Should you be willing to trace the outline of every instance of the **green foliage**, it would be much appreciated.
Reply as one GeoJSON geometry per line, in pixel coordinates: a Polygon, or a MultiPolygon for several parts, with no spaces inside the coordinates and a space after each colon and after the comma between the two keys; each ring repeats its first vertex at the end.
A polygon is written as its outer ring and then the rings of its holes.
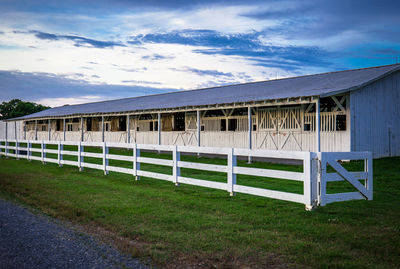
{"type": "Polygon", "coordinates": [[[2,102],[0,105],[0,120],[9,119],[23,116],[35,113],[50,108],[42,105],[30,102],[25,102],[19,99],[14,99],[8,102],[2,102]]]}

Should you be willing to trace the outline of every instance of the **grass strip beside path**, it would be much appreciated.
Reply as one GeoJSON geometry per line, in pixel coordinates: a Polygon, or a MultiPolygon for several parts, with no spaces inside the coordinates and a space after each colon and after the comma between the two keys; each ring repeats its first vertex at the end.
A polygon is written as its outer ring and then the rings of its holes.
{"type": "MultiPolygon", "coordinates": [[[[113,240],[122,249],[141,259],[149,258],[160,267],[209,267],[226,268],[231,267],[274,268],[297,267],[324,268],[338,267],[367,268],[394,268],[400,266],[400,158],[390,158],[374,160],[374,201],[354,201],[332,204],[312,212],[305,212],[304,205],[242,194],[230,198],[228,192],[187,185],[176,187],[171,183],[153,179],[144,178],[136,182],[132,176],[112,172],[105,177],[102,171],[87,169],[80,173],[76,167],[65,166],[61,168],[53,164],[42,165],[41,162],[0,158],[0,195],[32,206],[49,215],[91,228],[93,232],[113,240]]],[[[289,185],[281,187],[296,192],[298,187],[289,185]]],[[[188,170],[188,175],[199,176],[188,170]]],[[[262,167],[271,164],[253,164],[262,167]]],[[[205,178],[209,175],[196,172],[205,178]]],[[[299,168],[293,167],[288,170],[295,170],[299,168]]]]}

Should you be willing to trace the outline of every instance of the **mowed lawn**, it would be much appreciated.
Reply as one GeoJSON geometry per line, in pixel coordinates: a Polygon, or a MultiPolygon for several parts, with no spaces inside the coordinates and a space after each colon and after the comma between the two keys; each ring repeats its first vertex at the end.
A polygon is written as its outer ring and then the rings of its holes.
{"type": "MultiPolygon", "coordinates": [[[[43,164],[38,161],[17,160],[1,157],[0,162],[0,196],[34,207],[51,216],[70,221],[108,241],[114,243],[122,250],[145,261],[149,260],[158,267],[227,268],[293,268],[400,268],[400,158],[389,158],[374,160],[374,201],[354,201],[331,204],[311,212],[304,211],[304,205],[242,194],[230,197],[228,192],[181,184],[178,188],[169,182],[144,177],[136,182],[133,176],[111,172],[106,177],[102,171],[89,169],[79,172],[77,167],[65,166],[60,168],[54,164],[43,164]]],[[[293,192],[302,194],[302,184],[298,182],[242,176],[237,178],[240,184],[293,192]]],[[[183,176],[225,182],[226,174],[186,169],[182,169],[183,176]]],[[[281,165],[257,162],[248,166],[297,171],[302,171],[302,166],[281,165]]],[[[183,156],[181,160],[220,164],[224,164],[226,160],[183,156]]],[[[172,168],[142,164],[142,169],[170,174],[172,168]]],[[[128,167],[130,163],[110,160],[110,164],[128,167]]],[[[146,153],[150,157],[171,158],[165,154],[146,153]]],[[[330,189],[352,189],[342,184],[330,189]]],[[[348,167],[359,167],[359,162],[348,167]]],[[[238,164],[246,166],[245,161],[238,164]]]]}

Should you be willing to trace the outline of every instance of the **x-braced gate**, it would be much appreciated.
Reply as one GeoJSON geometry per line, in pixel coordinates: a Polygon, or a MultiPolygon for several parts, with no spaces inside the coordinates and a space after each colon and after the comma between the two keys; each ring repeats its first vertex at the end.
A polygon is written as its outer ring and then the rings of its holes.
{"type": "Polygon", "coordinates": [[[373,183],[372,152],[322,152],[318,153],[319,165],[318,190],[318,204],[321,206],[334,202],[360,199],[373,200],[373,183]],[[346,181],[356,190],[352,192],[334,193],[327,193],[327,182],[346,181]],[[363,165],[363,171],[349,171],[344,168],[342,164],[351,160],[362,160],[358,165],[363,165]]]}

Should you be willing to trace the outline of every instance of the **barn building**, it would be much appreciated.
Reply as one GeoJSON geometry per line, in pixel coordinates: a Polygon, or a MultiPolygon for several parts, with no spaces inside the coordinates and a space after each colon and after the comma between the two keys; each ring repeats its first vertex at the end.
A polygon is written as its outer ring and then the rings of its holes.
{"type": "Polygon", "coordinates": [[[400,64],[311,75],[251,83],[175,92],[76,105],[57,107],[9,121],[1,135],[3,137],[33,140],[57,140],[102,141],[145,144],[182,145],[302,151],[372,151],[374,157],[400,156],[400,64]],[[18,122],[22,126],[18,131],[18,122]]]}

